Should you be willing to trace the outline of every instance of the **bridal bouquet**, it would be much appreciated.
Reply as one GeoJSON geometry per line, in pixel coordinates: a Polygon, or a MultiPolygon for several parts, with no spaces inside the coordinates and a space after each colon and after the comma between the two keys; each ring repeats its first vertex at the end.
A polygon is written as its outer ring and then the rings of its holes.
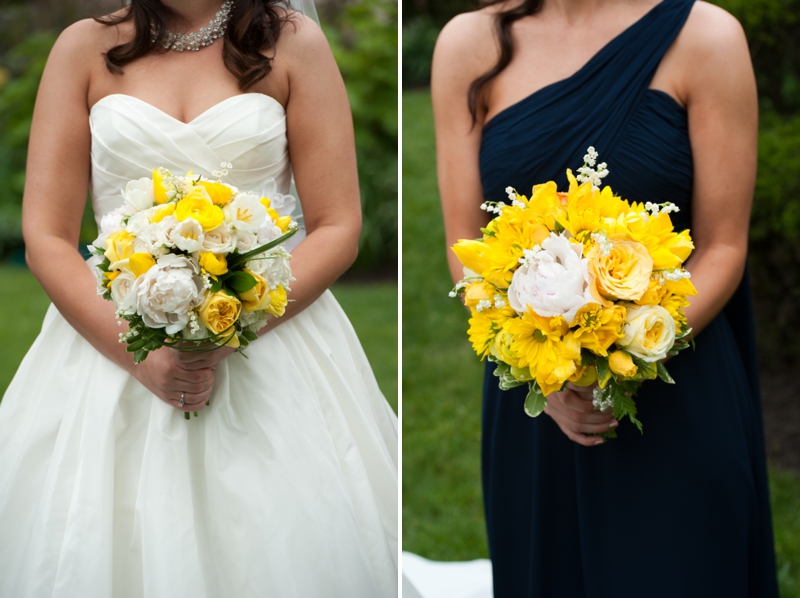
{"type": "MultiPolygon", "coordinates": [[[[683,310],[689,304],[686,297],[697,293],[683,264],[694,247],[688,231],[674,232],[669,213],[679,211],[674,204],[631,203],[613,195],[610,187],[599,188],[608,172],[605,162],[594,168],[598,153],[590,147],[576,178],[568,169],[569,192],[559,193],[554,181],[534,186],[530,199],[507,188],[511,205],[486,202],[481,208],[497,215],[483,230],[482,240],[460,240],[452,249],[465,267],[465,277],[450,294],[461,295],[471,312],[469,336],[476,354],[497,363],[496,372],[503,390],[525,384],[530,385],[524,410],[534,418],[546,408],[547,396],[571,382],[583,387],[598,383],[593,393],[595,407],[604,410],[612,407],[617,420],[627,416],[641,431],[641,424],[636,418],[635,393],[644,381],[657,378],[674,383],[661,360],[687,347],[693,341],[683,310]]],[[[614,429],[604,435],[616,436],[614,429]]]]}
{"type": "Polygon", "coordinates": [[[98,293],[115,304],[118,318],[127,321],[129,330],[119,335],[137,364],[146,359],[148,353],[166,345],[184,351],[209,351],[226,345],[240,350],[257,337],[256,333],[270,318],[283,316],[292,279],[289,263],[290,255],[280,245],[297,231],[297,224],[288,216],[280,216],[276,210],[295,199],[277,193],[274,181],[267,187],[268,197],[242,191],[220,180],[232,165],[223,163],[222,170],[213,172],[214,181],[194,174],[176,175],[162,168],[153,170],[152,177],[128,182],[123,192],[124,204],[102,218],[99,236],[88,249],[100,260],[95,269],[98,280],[98,293]]]}

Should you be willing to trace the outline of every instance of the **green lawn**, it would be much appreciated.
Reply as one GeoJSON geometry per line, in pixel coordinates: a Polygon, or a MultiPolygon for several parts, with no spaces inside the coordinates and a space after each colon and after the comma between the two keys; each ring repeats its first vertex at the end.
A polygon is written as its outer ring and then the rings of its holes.
{"type": "MultiPolygon", "coordinates": [[[[347,314],[357,332],[372,366],[381,389],[393,408],[397,410],[398,345],[397,338],[397,285],[393,283],[372,284],[338,284],[333,287],[333,292],[347,314]]],[[[39,331],[44,314],[50,302],[36,280],[27,269],[18,267],[0,266],[0,279],[4,284],[0,286],[0,303],[6,316],[0,319],[0,345],[2,349],[2,358],[0,362],[0,397],[4,393],[20,362],[39,331]]]]}
{"type": "MultiPolygon", "coordinates": [[[[435,153],[429,92],[411,91],[403,94],[403,422],[403,549],[438,560],[463,560],[487,556],[480,487],[480,420],[482,369],[466,340],[466,315],[459,303],[447,296],[450,287],[435,175],[435,153]]],[[[800,598],[800,476],[790,472],[771,471],[771,486],[779,577],[783,598],[800,598]]]]}

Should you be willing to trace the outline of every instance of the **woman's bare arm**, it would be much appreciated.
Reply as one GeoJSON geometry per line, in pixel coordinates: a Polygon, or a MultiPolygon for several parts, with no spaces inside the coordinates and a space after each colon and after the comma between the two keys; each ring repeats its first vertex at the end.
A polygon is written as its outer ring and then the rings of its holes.
{"type": "Polygon", "coordinates": [[[82,21],[64,31],[53,48],[40,85],[31,129],[23,207],[23,230],[26,246],[26,258],[30,268],[64,318],[103,355],[127,370],[158,396],[176,406],[182,392],[186,394],[184,411],[201,408],[213,388],[213,371],[209,370],[188,371],[176,363],[169,350],[159,350],[139,366],[134,365],[132,357],[117,340],[122,329],[116,323],[114,306],[97,295],[95,278],[78,251],[80,223],[87,195],[90,173],[90,145],[89,112],[87,102],[91,65],[101,63],[104,44],[113,45],[113,40],[105,39],[114,33],[91,21],[82,21]]]}

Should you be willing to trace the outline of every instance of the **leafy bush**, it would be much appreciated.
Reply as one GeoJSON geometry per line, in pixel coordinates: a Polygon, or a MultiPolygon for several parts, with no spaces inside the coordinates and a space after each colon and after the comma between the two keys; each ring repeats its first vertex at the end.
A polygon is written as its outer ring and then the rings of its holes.
{"type": "Polygon", "coordinates": [[[364,223],[360,243],[360,253],[354,268],[361,269],[383,266],[393,267],[397,259],[397,227],[398,223],[397,196],[398,89],[397,84],[397,3],[391,0],[363,0],[356,3],[347,4],[332,23],[323,26],[346,84],[354,119],[364,223]]]}
{"type": "Polygon", "coordinates": [[[759,162],[750,233],[750,259],[753,291],[755,296],[760,352],[763,363],[777,365],[788,360],[800,360],[800,340],[794,332],[800,325],[800,116],[787,120],[770,113],[763,118],[759,138],[759,162]]]}
{"type": "Polygon", "coordinates": [[[439,30],[427,16],[423,15],[410,20],[403,25],[402,40],[402,51],[403,87],[409,87],[429,84],[430,79],[432,57],[439,30]]]}

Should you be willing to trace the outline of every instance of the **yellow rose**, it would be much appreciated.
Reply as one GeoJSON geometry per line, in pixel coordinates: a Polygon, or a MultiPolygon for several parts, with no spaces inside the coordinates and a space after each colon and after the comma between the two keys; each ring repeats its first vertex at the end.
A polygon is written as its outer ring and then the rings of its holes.
{"type": "Polygon", "coordinates": [[[232,190],[225,184],[218,182],[199,181],[198,185],[204,187],[214,205],[223,206],[228,204],[232,198],[233,194],[232,190]]]}
{"type": "Polygon", "coordinates": [[[674,343],[676,326],[675,321],[668,311],[660,306],[636,306],[627,310],[626,323],[623,329],[624,336],[616,344],[646,362],[651,363],[664,359],[674,343]]]}
{"type": "Polygon", "coordinates": [[[637,372],[638,368],[633,362],[631,355],[627,352],[618,350],[609,355],[608,362],[610,368],[613,372],[626,378],[632,378],[637,372]]]}
{"type": "Polygon", "coordinates": [[[208,330],[217,335],[230,330],[225,339],[221,340],[218,344],[226,344],[232,347],[239,347],[238,338],[235,333],[234,324],[240,316],[242,305],[238,298],[230,295],[223,291],[212,294],[208,292],[205,299],[198,311],[200,320],[208,330]]]}
{"type": "Polygon", "coordinates": [[[275,317],[281,317],[285,312],[285,308],[288,302],[286,291],[283,286],[279,285],[273,290],[269,291],[270,302],[267,311],[275,317]]]}
{"type": "Polygon", "coordinates": [[[222,223],[224,219],[224,215],[220,207],[213,204],[208,197],[204,189],[200,187],[196,187],[192,192],[178,202],[175,212],[176,220],[183,221],[190,217],[196,220],[203,228],[205,232],[214,229],[222,223]]]}
{"type": "Polygon", "coordinates": [[[104,256],[108,258],[113,267],[114,262],[115,263],[128,258],[134,254],[134,244],[136,237],[130,233],[124,230],[119,230],[109,235],[105,242],[106,250],[104,256]]]}
{"type": "Polygon", "coordinates": [[[269,294],[269,286],[265,279],[259,275],[248,269],[242,270],[255,278],[256,282],[254,287],[247,291],[239,294],[241,300],[245,311],[250,312],[267,309],[270,304],[271,298],[269,294]]]}
{"type": "Polygon", "coordinates": [[[161,169],[156,169],[152,171],[153,186],[155,203],[159,206],[168,202],[167,189],[161,169]]]}
{"type": "Polygon", "coordinates": [[[603,250],[601,244],[595,244],[586,255],[589,260],[588,269],[599,294],[606,299],[635,301],[641,298],[649,288],[653,267],[653,261],[644,245],[635,241],[610,239],[611,247],[607,254],[603,250]]]}
{"type": "Polygon", "coordinates": [[[136,252],[129,259],[128,268],[135,277],[137,278],[146,272],[152,267],[155,266],[156,262],[152,255],[142,252],[136,252]]]}
{"type": "Polygon", "coordinates": [[[167,204],[162,207],[157,209],[151,217],[150,220],[152,224],[158,223],[164,220],[168,216],[170,216],[174,214],[176,207],[176,203],[172,202],[167,204]]]}
{"type": "Polygon", "coordinates": [[[215,276],[219,276],[226,273],[228,270],[227,262],[224,256],[220,254],[215,254],[211,252],[200,252],[199,265],[207,272],[215,276]]]}

